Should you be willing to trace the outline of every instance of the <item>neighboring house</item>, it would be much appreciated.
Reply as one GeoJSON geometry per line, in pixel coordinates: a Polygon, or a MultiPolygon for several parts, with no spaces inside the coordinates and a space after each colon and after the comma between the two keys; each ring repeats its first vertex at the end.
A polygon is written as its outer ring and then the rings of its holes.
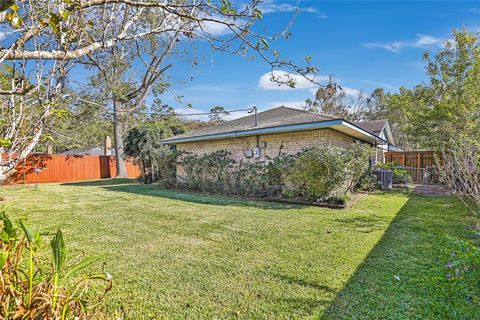
{"type": "MultiPolygon", "coordinates": [[[[164,144],[175,145],[178,150],[196,154],[204,154],[219,150],[229,150],[236,161],[262,161],[269,157],[276,157],[280,153],[295,154],[305,149],[326,144],[332,144],[347,147],[356,142],[364,142],[383,150],[388,150],[389,144],[393,145],[394,141],[388,126],[384,123],[383,127],[369,122],[364,122],[356,124],[343,119],[312,112],[282,106],[262,112],[257,115],[251,115],[214,126],[202,128],[163,140],[164,144]]],[[[177,177],[183,177],[184,172],[180,163],[177,167],[177,177]]],[[[383,158],[378,160],[383,162],[383,158]]]]}
{"type": "Polygon", "coordinates": [[[372,133],[386,141],[388,143],[381,145],[376,146],[386,151],[399,151],[400,149],[395,146],[395,142],[389,121],[387,120],[370,120],[368,121],[364,121],[356,123],[359,127],[372,133]]]}
{"type": "Polygon", "coordinates": [[[87,149],[88,150],[82,149],[74,149],[60,153],[60,154],[65,155],[74,155],[78,156],[85,155],[102,156],[107,155],[115,156],[115,149],[110,150],[106,151],[104,147],[93,147],[95,148],[87,149]]]}
{"type": "Polygon", "coordinates": [[[104,144],[101,148],[100,146],[87,149],[74,149],[60,153],[60,154],[64,155],[85,156],[83,155],[102,156],[115,156],[116,154],[115,150],[116,149],[112,148],[112,143],[111,138],[107,136],[104,140],[103,144],[104,144]]]}

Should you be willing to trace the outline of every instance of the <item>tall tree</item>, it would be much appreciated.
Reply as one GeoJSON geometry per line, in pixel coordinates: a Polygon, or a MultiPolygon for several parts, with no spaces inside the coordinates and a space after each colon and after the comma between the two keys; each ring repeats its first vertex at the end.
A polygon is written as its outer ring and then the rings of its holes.
{"type": "Polygon", "coordinates": [[[217,124],[222,122],[224,121],[223,119],[224,117],[229,115],[230,113],[227,111],[226,111],[224,107],[220,106],[216,106],[210,109],[209,122],[213,124],[217,124]]]}
{"type": "Polygon", "coordinates": [[[453,31],[452,39],[445,43],[444,47],[433,56],[428,52],[424,54],[429,81],[411,89],[401,88],[399,93],[391,95],[388,99],[389,107],[401,113],[405,119],[405,130],[410,141],[420,148],[439,150],[447,148],[452,141],[478,141],[480,137],[480,126],[477,125],[480,111],[480,33],[470,33],[465,30],[453,31]]]}
{"type": "Polygon", "coordinates": [[[440,176],[453,193],[463,199],[467,198],[466,205],[476,204],[472,209],[478,213],[480,206],[480,54],[480,33],[475,33],[464,30],[455,30],[452,36],[436,54],[425,53],[424,58],[427,65],[426,69],[429,80],[411,89],[401,88],[400,92],[388,96],[387,102],[389,110],[396,110],[404,119],[404,130],[409,142],[419,148],[426,149],[432,149],[443,153],[443,161],[439,163],[440,176]]]}
{"type": "Polygon", "coordinates": [[[304,110],[323,113],[328,115],[346,118],[349,114],[348,110],[348,106],[345,101],[346,95],[342,88],[336,84],[330,81],[330,82],[326,87],[317,89],[314,100],[308,99],[305,101],[304,110]]]}
{"type": "Polygon", "coordinates": [[[380,96],[384,94],[381,89],[376,89],[370,96],[362,92],[358,92],[355,96],[348,96],[342,87],[332,82],[330,82],[327,86],[318,88],[313,99],[306,99],[303,108],[308,111],[317,112],[332,116],[346,119],[355,122],[368,119],[373,115],[373,110],[377,109],[381,100],[380,96]]]}
{"type": "MultiPolygon", "coordinates": [[[[101,68],[107,67],[105,74],[114,75],[109,81],[110,106],[113,110],[116,126],[117,147],[122,148],[122,114],[133,111],[144,102],[146,97],[168,67],[167,57],[171,56],[179,43],[201,41],[208,44],[212,49],[266,62],[273,70],[280,69],[301,74],[311,80],[318,70],[307,62],[307,66],[300,67],[290,61],[281,58],[278,52],[269,49],[269,41],[279,38],[287,38],[291,35],[287,30],[278,35],[268,36],[262,31],[257,33],[253,27],[262,17],[259,7],[261,0],[251,0],[245,3],[235,4],[227,0],[180,0],[164,2],[153,0],[12,0],[2,3],[0,10],[0,24],[7,29],[10,36],[0,42],[0,61],[15,64],[26,62],[45,66],[43,76],[28,78],[37,82],[32,85],[42,93],[47,93],[48,106],[43,109],[44,119],[52,114],[52,105],[61,98],[63,91],[57,84],[63,85],[71,65],[68,61],[77,62],[80,58],[100,61],[109,55],[114,58],[110,64],[97,64],[101,68]],[[143,76],[130,77],[122,64],[135,54],[138,49],[137,60],[145,64],[143,76]],[[161,44],[146,52],[144,43],[152,44],[159,40],[161,44]],[[44,90],[47,85],[57,90],[44,90]],[[225,32],[220,35],[215,32],[220,29],[225,32]],[[58,79],[49,82],[53,74],[58,79]]],[[[31,144],[9,162],[9,171],[39,142],[37,135],[43,131],[43,119],[28,130],[35,133],[30,140],[31,144]]],[[[24,80],[13,85],[0,88],[0,94],[25,96],[33,91],[24,80]]],[[[295,81],[291,78],[274,79],[272,72],[272,80],[295,86],[295,81]]],[[[30,68],[23,66],[16,70],[22,70],[25,80],[30,68]]],[[[120,160],[124,150],[118,150],[120,160]]],[[[7,172],[2,168],[1,176],[7,172]]],[[[13,127],[13,121],[6,126],[13,127]]],[[[125,173],[120,167],[120,175],[125,173]]]]}

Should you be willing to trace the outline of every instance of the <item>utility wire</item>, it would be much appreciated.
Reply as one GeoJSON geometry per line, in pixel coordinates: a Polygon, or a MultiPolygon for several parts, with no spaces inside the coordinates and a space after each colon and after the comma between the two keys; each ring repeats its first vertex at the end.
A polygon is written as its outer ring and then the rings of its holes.
{"type": "MultiPolygon", "coordinates": [[[[117,112],[126,113],[142,114],[147,115],[158,115],[163,116],[166,114],[164,113],[149,112],[133,111],[121,111],[121,110],[117,112]]],[[[223,114],[238,112],[247,111],[251,112],[255,110],[251,107],[247,109],[243,109],[225,110],[217,113],[223,114]]],[[[194,116],[209,115],[216,114],[211,112],[197,113],[187,114],[175,113],[175,112],[172,114],[179,116],[194,116]]],[[[108,112],[113,114],[113,112],[112,111],[108,112]]]]}
{"type": "MultiPolygon", "coordinates": [[[[225,110],[217,113],[221,114],[233,113],[238,112],[247,111],[250,113],[252,113],[256,111],[256,106],[251,106],[253,107],[241,109],[225,110]]],[[[164,116],[167,114],[163,113],[150,112],[132,111],[124,110],[120,110],[116,112],[125,113],[141,114],[146,115],[155,115],[164,116]]],[[[174,115],[179,116],[194,116],[211,115],[216,114],[211,112],[198,113],[184,114],[173,112],[174,115]]],[[[104,106],[96,102],[87,100],[80,97],[76,97],[77,100],[94,105],[101,107],[103,107],[104,106]]],[[[109,114],[114,114],[114,111],[111,111],[107,110],[108,115],[109,114]]]]}

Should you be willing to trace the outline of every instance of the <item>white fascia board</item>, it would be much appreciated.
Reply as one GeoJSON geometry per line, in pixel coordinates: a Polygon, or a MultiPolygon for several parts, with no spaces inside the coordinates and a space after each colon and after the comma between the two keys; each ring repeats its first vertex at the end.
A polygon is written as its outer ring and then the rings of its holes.
{"type": "Polygon", "coordinates": [[[383,139],[382,138],[363,129],[353,124],[348,121],[344,120],[342,120],[342,125],[343,125],[355,131],[372,139],[381,143],[389,143],[383,139]]]}

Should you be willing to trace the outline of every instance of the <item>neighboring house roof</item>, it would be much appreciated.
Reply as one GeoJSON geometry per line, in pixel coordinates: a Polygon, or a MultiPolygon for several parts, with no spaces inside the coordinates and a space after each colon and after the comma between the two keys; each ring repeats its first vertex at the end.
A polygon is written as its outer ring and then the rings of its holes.
{"type": "Polygon", "coordinates": [[[388,120],[366,120],[368,121],[363,121],[356,123],[358,126],[368,131],[376,134],[380,134],[388,123],[388,120]]]}
{"type": "Polygon", "coordinates": [[[373,133],[378,136],[382,137],[385,136],[389,144],[394,145],[395,145],[395,141],[394,140],[392,131],[388,120],[384,119],[380,120],[369,120],[358,122],[357,125],[362,128],[368,131],[373,133]]]}
{"type": "Polygon", "coordinates": [[[362,128],[355,124],[343,119],[317,113],[282,106],[258,113],[258,124],[255,126],[255,115],[251,115],[234,120],[225,122],[214,126],[202,128],[169,138],[162,141],[165,144],[175,144],[185,142],[201,141],[262,134],[288,132],[321,128],[332,128],[364,141],[372,143],[385,143],[386,141],[374,134],[362,128]]]}
{"type": "MultiPolygon", "coordinates": [[[[104,148],[102,147],[94,147],[96,148],[86,149],[88,150],[82,149],[74,149],[60,153],[60,154],[67,155],[93,155],[100,156],[104,155],[104,148]]],[[[112,156],[115,156],[115,149],[112,148],[111,153],[112,156]]]]}

